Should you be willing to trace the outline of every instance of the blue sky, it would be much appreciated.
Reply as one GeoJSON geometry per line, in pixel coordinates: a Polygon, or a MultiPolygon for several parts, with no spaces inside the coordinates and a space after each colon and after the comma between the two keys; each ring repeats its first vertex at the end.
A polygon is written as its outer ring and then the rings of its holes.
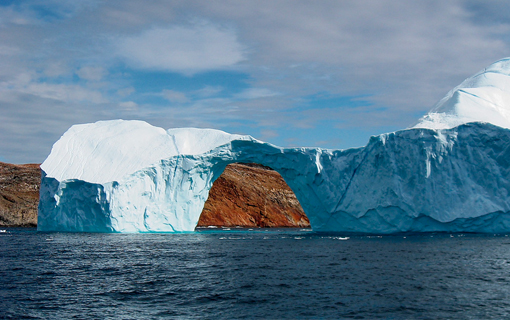
{"type": "Polygon", "coordinates": [[[495,61],[510,55],[510,4],[506,1],[407,1],[403,0],[289,1],[269,0],[247,1],[160,1],[0,0],[0,161],[19,163],[42,162],[50,152],[52,144],[73,124],[112,119],[139,119],[164,128],[181,127],[206,127],[253,136],[280,146],[302,146],[332,148],[347,148],[365,145],[371,135],[402,129],[411,125],[453,87],[469,76],[495,61]]]}

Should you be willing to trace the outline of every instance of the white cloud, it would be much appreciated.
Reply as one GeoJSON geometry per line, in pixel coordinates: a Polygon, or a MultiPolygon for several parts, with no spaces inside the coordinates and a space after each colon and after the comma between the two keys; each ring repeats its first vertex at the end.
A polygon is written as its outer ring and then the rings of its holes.
{"type": "Polygon", "coordinates": [[[244,49],[237,39],[234,30],[222,28],[209,23],[201,23],[190,26],[173,26],[166,28],[152,28],[138,35],[120,39],[117,43],[118,54],[126,59],[129,64],[135,68],[163,70],[192,74],[203,71],[215,70],[228,68],[245,59],[244,49]]]}
{"type": "Polygon", "coordinates": [[[100,104],[57,100],[19,91],[6,90],[2,87],[0,91],[0,102],[2,110],[0,114],[0,135],[6,139],[0,139],[0,153],[8,162],[21,163],[41,163],[49,153],[52,145],[71,125],[78,123],[84,123],[111,118],[107,110],[113,110],[112,106],[107,106],[100,104]]]}
{"type": "Polygon", "coordinates": [[[194,92],[197,96],[202,97],[210,97],[215,95],[219,93],[225,89],[220,86],[210,86],[208,85],[203,88],[198,90],[197,90],[194,92]]]}
{"type": "Polygon", "coordinates": [[[95,103],[103,103],[107,102],[100,92],[92,90],[76,85],[41,83],[32,83],[23,88],[20,88],[19,92],[35,95],[44,98],[62,101],[65,102],[76,102],[87,101],[95,103]]]}
{"type": "Polygon", "coordinates": [[[185,93],[173,90],[164,89],[162,92],[163,97],[167,100],[171,102],[182,103],[188,102],[189,100],[185,93]]]}
{"type": "MultiPolygon", "coordinates": [[[[258,87],[270,81],[272,91],[291,91],[296,95],[316,92],[320,90],[349,95],[371,91],[376,102],[385,104],[393,110],[398,109],[428,108],[453,86],[481,68],[507,55],[510,48],[508,40],[510,18],[496,26],[478,23],[478,11],[470,11],[463,0],[441,1],[431,0],[427,1],[361,0],[329,1],[314,2],[297,0],[292,2],[271,0],[247,1],[235,6],[229,1],[200,1],[187,4],[206,16],[234,20],[245,42],[251,45],[250,65],[266,67],[251,71],[258,87]]],[[[491,7],[491,2],[477,2],[479,7],[491,7]]],[[[499,3],[499,12],[504,11],[499,3]]]]}
{"type": "Polygon", "coordinates": [[[83,79],[91,81],[100,81],[107,73],[107,72],[104,68],[100,67],[99,67],[86,66],[81,68],[75,73],[82,79],[83,79]]]}
{"type": "Polygon", "coordinates": [[[92,90],[82,86],[73,84],[56,84],[36,81],[31,74],[24,73],[26,74],[21,74],[11,81],[4,82],[0,83],[0,98],[5,97],[10,97],[19,94],[30,95],[46,99],[50,99],[63,102],[90,102],[96,104],[104,103],[108,101],[102,94],[102,93],[96,90],[92,90]]]}
{"type": "Polygon", "coordinates": [[[0,45],[0,55],[5,56],[10,56],[21,53],[21,51],[19,48],[12,46],[0,45]]]}
{"type": "MultiPolygon", "coordinates": [[[[406,127],[461,80],[510,52],[510,19],[506,13],[510,7],[507,1],[439,0],[413,1],[397,0],[293,1],[267,0],[235,2],[229,0],[147,1],[131,0],[85,1],[86,10],[74,0],[53,0],[43,2],[28,0],[0,7],[0,99],[2,103],[0,136],[10,137],[0,144],[0,154],[10,160],[15,153],[41,158],[40,144],[48,151],[53,141],[71,124],[108,118],[128,117],[148,120],[162,126],[211,126],[228,130],[230,124],[237,122],[236,128],[248,126],[258,133],[261,127],[276,131],[282,141],[287,139],[286,128],[299,126],[305,128],[317,127],[324,119],[338,119],[338,128],[380,128],[387,125],[406,127]],[[310,110],[306,104],[320,93],[335,97],[363,95],[369,103],[363,107],[350,108],[314,105],[310,110]],[[174,74],[144,71],[171,71],[194,76],[175,86],[165,83],[152,86],[150,82],[179,78],[174,74]],[[237,70],[242,74],[221,73],[222,79],[203,77],[197,73],[211,70],[237,70]],[[119,55],[130,66],[144,72],[133,72],[119,63],[119,55]],[[165,97],[176,104],[162,103],[149,96],[165,97]],[[51,137],[40,141],[38,132],[51,132],[51,137]]],[[[309,138],[315,141],[327,139],[319,136],[309,138]]]]}
{"type": "Polygon", "coordinates": [[[31,23],[31,17],[30,17],[25,13],[20,12],[17,10],[15,10],[14,6],[6,6],[8,7],[1,6],[0,9],[0,25],[6,25],[10,24],[19,25],[27,25],[31,23]]]}
{"type": "Polygon", "coordinates": [[[124,88],[117,90],[117,94],[121,97],[125,97],[129,96],[135,92],[136,90],[132,87],[128,87],[124,88]]]}
{"type": "Polygon", "coordinates": [[[264,140],[268,140],[279,136],[278,132],[277,132],[274,130],[265,129],[260,131],[260,137],[258,137],[259,139],[264,140]]]}
{"type": "Polygon", "coordinates": [[[137,109],[138,105],[138,104],[132,101],[127,101],[119,103],[119,106],[126,111],[132,111],[137,109]]]}
{"type": "Polygon", "coordinates": [[[59,62],[54,62],[52,63],[48,63],[48,64],[44,69],[44,74],[49,77],[56,77],[60,76],[65,75],[69,72],[69,68],[63,63],[59,62]]]}
{"type": "Polygon", "coordinates": [[[273,91],[266,88],[248,88],[237,94],[234,97],[238,99],[255,99],[271,97],[278,95],[278,93],[273,91]]]}

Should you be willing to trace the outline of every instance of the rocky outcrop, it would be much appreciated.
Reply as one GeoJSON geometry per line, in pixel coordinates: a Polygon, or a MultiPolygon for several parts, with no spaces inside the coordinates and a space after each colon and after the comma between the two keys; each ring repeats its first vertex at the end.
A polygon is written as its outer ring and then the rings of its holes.
{"type": "MultiPolygon", "coordinates": [[[[270,227],[310,227],[309,222],[294,194],[277,172],[259,165],[237,164],[232,164],[227,167],[222,175],[217,179],[212,188],[197,227],[215,226],[270,227]]],[[[0,226],[25,227],[35,227],[37,223],[37,210],[41,177],[41,171],[38,164],[15,165],[0,162],[0,226]]]]}
{"type": "Polygon", "coordinates": [[[0,162],[0,226],[10,226],[33,227],[37,226],[37,209],[39,197],[39,192],[41,177],[41,171],[38,164],[34,164],[16,165],[0,162]]]}
{"type": "Polygon", "coordinates": [[[310,223],[293,192],[277,172],[267,167],[251,164],[229,164],[222,175],[215,181],[211,189],[198,223],[198,227],[211,226],[219,226],[232,227],[236,226],[249,227],[310,227],[310,223]]]}

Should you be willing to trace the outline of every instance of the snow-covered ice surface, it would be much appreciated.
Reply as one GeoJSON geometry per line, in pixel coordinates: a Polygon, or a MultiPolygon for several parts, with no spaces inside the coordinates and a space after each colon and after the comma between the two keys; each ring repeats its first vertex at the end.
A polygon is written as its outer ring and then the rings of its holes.
{"type": "Polygon", "coordinates": [[[403,232],[447,231],[461,232],[510,232],[510,138],[509,59],[497,62],[464,82],[452,91],[426,116],[414,128],[372,137],[366,147],[343,150],[329,150],[317,148],[281,148],[255,139],[249,136],[233,135],[218,130],[189,128],[164,130],[140,121],[105,121],[71,127],[55,144],[49,156],[42,165],[43,173],[40,196],[38,226],[39,231],[137,232],[169,232],[194,230],[212,185],[230,162],[253,162],[268,166],[278,171],[295,193],[310,221],[313,230],[385,234],[403,232]]]}
{"type": "Polygon", "coordinates": [[[496,62],[473,76],[467,79],[448,93],[428,114],[423,117],[413,126],[414,128],[449,129],[468,122],[485,122],[506,128],[510,128],[510,58],[506,58],[496,62]]]}
{"type": "Polygon", "coordinates": [[[254,139],[248,136],[234,135],[211,129],[182,128],[165,130],[151,125],[142,121],[133,121],[113,120],[72,126],[54,145],[50,154],[41,166],[43,170],[58,180],[78,179],[89,182],[100,183],[118,180],[125,176],[165,159],[181,154],[193,155],[201,154],[226,143],[233,139],[254,139]]]}

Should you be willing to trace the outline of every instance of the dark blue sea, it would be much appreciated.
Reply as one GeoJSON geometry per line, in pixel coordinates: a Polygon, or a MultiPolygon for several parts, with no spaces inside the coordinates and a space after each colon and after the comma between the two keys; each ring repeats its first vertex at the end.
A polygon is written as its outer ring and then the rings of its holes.
{"type": "Polygon", "coordinates": [[[0,319],[403,319],[510,319],[510,238],[506,235],[442,234],[383,236],[349,236],[338,234],[324,234],[298,229],[270,230],[259,229],[203,230],[194,233],[172,234],[98,234],[76,233],[38,233],[33,229],[2,228],[0,232],[0,319]]]}

